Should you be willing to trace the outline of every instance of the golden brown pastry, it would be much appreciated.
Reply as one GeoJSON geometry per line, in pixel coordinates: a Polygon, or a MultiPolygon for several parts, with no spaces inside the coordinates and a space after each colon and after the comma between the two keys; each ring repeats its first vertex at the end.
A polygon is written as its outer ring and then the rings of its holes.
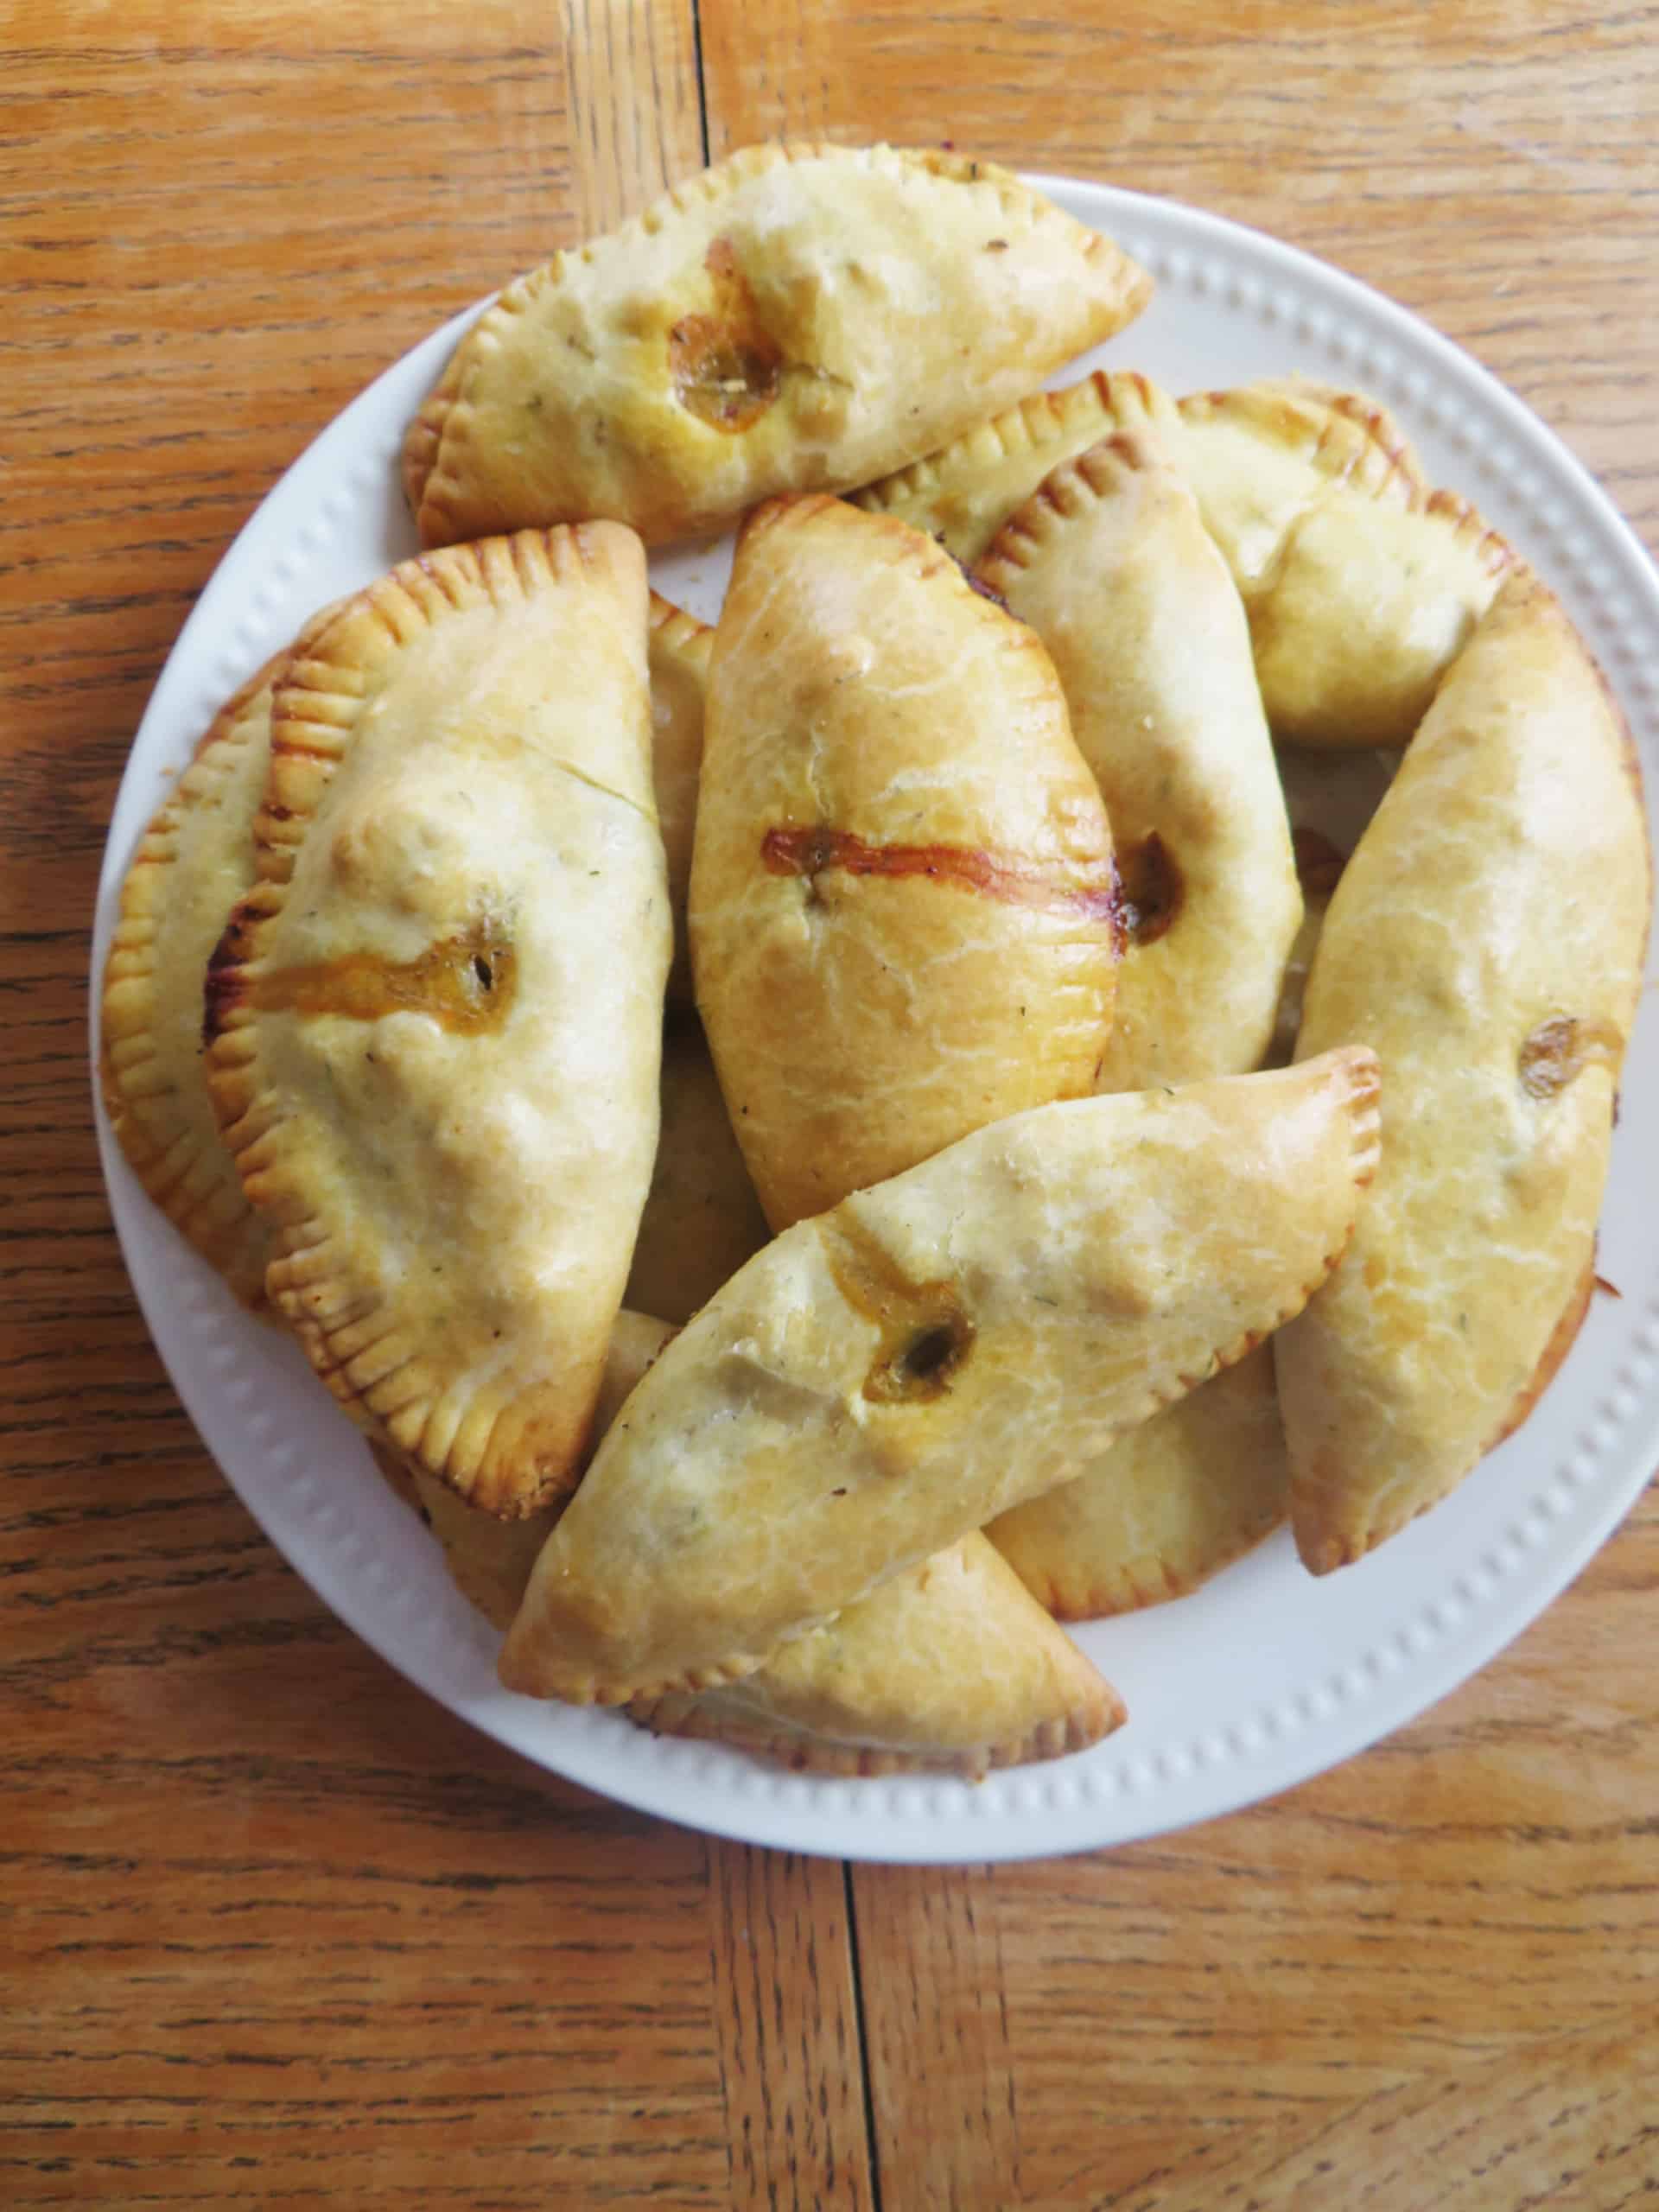
{"type": "MultiPolygon", "coordinates": [[[[658,1732],[723,1741],[801,1770],[868,1775],[929,1770],[978,1777],[994,1767],[1060,1756],[1094,1744],[1124,1719],[1122,1701],[1030,1596],[981,1535],[974,1535],[899,1576],[823,1628],[781,1648],[769,1664],[728,1690],[666,1697],[631,1708],[631,1717],[658,1732]]],[[[539,1550],[563,1509],[563,1500],[524,1520],[508,1522],[482,1513],[374,1441],[376,1464],[395,1491],[427,1519],[459,1590],[493,1624],[505,1629],[521,1602],[539,1550]]],[[[672,1332],[664,1324],[624,1309],[613,1330],[594,1428],[602,1436],[672,1332]]]]}
{"type": "Polygon", "coordinates": [[[907,527],[822,497],[765,505],[744,530],[714,650],[689,918],[698,1000],[739,1142],[768,1217],[778,1229],[922,1159],[987,1121],[1090,1088],[1109,1026],[1116,943],[1116,896],[1106,815],[1071,736],[1053,666],[1032,632],[973,589],[950,556],[907,527]]]}
{"type": "Polygon", "coordinates": [[[663,984],[671,950],[663,855],[652,794],[643,550],[629,531],[600,524],[493,541],[409,563],[358,597],[290,666],[276,697],[270,781],[257,832],[273,872],[238,907],[209,977],[209,1087],[248,1196],[274,1232],[267,1289],[333,1392],[365,1426],[476,1503],[509,1517],[533,1512],[572,1482],[590,1422],[655,1150],[663,984]]]}
{"type": "Polygon", "coordinates": [[[721,1741],[805,1772],[866,1776],[931,1770],[976,1778],[995,1768],[1065,1755],[1098,1742],[1126,1717],[1116,1693],[1030,1596],[984,1537],[974,1535],[899,1573],[833,1621],[781,1646],[765,1668],[739,1681],[699,1693],[670,1692],[631,1705],[630,1716],[658,1732],[721,1741]]]}
{"type": "Polygon", "coordinates": [[[851,495],[853,503],[868,512],[890,515],[938,538],[956,558],[970,569],[984,556],[997,534],[1053,469],[1119,431],[1140,431],[1172,452],[1180,423],[1174,399],[1139,372],[1097,372],[1058,391],[1038,391],[976,424],[939,449],[851,495]]]}
{"type": "Polygon", "coordinates": [[[647,653],[653,726],[653,783],[666,862],[669,898],[675,943],[668,988],[671,997],[690,1003],[692,989],[685,918],[702,750],[705,695],[714,630],[653,592],[650,594],[647,653]]]}
{"type": "Polygon", "coordinates": [[[1148,280],[1109,239],[1076,222],[1003,168],[940,150],[799,143],[748,147],[677,188],[626,226],[515,280],[472,330],[409,432],[404,474],[427,544],[603,514],[627,522],[652,543],[716,531],[769,493],[857,485],[911,460],[1035,386],[1062,362],[1112,334],[1146,304],[1148,280]]]}
{"type": "Polygon", "coordinates": [[[1124,1431],[1242,1355],[1301,1304],[1345,1243],[1376,1147],[1376,1071],[1371,1054],[1351,1049],[1293,1070],[1160,1092],[1057,1103],[1001,1122],[774,1240],[688,1325],[635,1393],[543,1551],[500,1659],[508,1688],[581,1701],[620,1702],[738,1679],[775,1650],[1012,1505],[1068,1479],[1124,1431]]]}
{"type": "MultiPolygon", "coordinates": [[[[1077,741],[1105,798],[1125,892],[1126,941],[1113,1026],[1096,1083],[1102,1091],[1131,1090],[1255,1068],[1264,1058],[1301,905],[1287,817],[1238,594],[1185,486],[1143,430],[1120,433],[1057,467],[1000,532],[976,571],[1045,641],[1064,683],[1077,741]]],[[[1034,1594],[1065,1618],[1087,1618],[1183,1594],[1250,1547],[1283,1517],[1288,1474],[1265,1348],[1129,1433],[1081,1477],[1005,1514],[988,1531],[1034,1594]]]]}
{"type": "Polygon", "coordinates": [[[1249,630],[1236,589],[1202,524],[1192,492],[1143,434],[1118,434],[1054,470],[1001,531],[976,572],[1044,642],[1061,681],[1076,741],[1104,799],[1123,891],[1124,956],[1117,977],[1114,1023],[1096,1079],[1100,1090],[1136,1089],[1258,1067],[1269,1043],[1286,958],[1301,918],[1301,899],[1277,770],[1253,670],[1249,630]]]}
{"type": "MultiPolygon", "coordinates": [[[[253,825],[268,772],[272,685],[289,655],[286,648],[251,677],[217,715],[139,842],[125,880],[105,969],[102,1002],[99,1073],[112,1131],[146,1192],[248,1306],[263,1310],[269,1235],[248,1203],[217,1128],[201,1065],[203,986],[207,963],[232,906],[256,880],[253,825]]],[[[331,607],[305,627],[298,648],[333,616],[331,607]]]]}
{"type": "Polygon", "coordinates": [[[999,1516],[985,1532],[1034,1597],[1060,1619],[1086,1619],[1150,1605],[1185,1595],[1254,1547],[1285,1519],[1288,1501],[1288,1470],[1269,1345],[1265,1343],[1122,1438],[1084,1475],[999,1516]]]}
{"type": "MultiPolygon", "coordinates": [[[[422,1515],[444,1552],[446,1565],[458,1589],[495,1627],[505,1629],[519,1605],[537,1557],[566,1503],[563,1497],[521,1519],[504,1520],[472,1505],[445,1484],[371,1439],[371,1447],[384,1475],[397,1486],[397,1470],[413,1491],[409,1500],[422,1515]]],[[[674,1332],[669,1324],[625,1307],[614,1319],[594,1420],[595,1441],[608,1428],[626,1398],[674,1332]]]]}
{"type": "Polygon", "coordinates": [[[737,1144],[701,1026],[690,1008],[671,1007],[664,1030],[660,1134],[650,1189],[642,1216],[624,1300],[626,1304],[681,1325],[768,1240],[768,1228],[737,1144]]]}
{"type": "Polygon", "coordinates": [[[971,563],[1050,470],[1115,430],[1143,428],[1185,476],[1247,605],[1262,698],[1276,736],[1300,743],[1350,747],[1403,747],[1427,705],[1436,684],[1491,599],[1512,556],[1464,500],[1427,486],[1415,458],[1387,412],[1359,397],[1294,379],[1190,395],[1178,403],[1135,373],[1098,373],[1062,393],[1036,395],[857,497],[861,505],[942,532],[951,550],[971,563]]]}
{"type": "Polygon", "coordinates": [[[1337,887],[1309,977],[1299,1050],[1305,1056],[1351,1039],[1374,1046],[1384,1066],[1384,1141],[1379,1174],[1342,1268],[1274,1347],[1291,1458],[1293,1521],[1303,1560],[1317,1573],[1356,1559],[1446,1494],[1494,1441],[1526,1393],[1589,1261],[1606,1171],[1615,1085],[1638,989],[1649,901],[1649,861],[1633,751],[1598,671],[1558,606],[1537,579],[1522,571],[1509,582],[1448,677],[1337,887]]]}

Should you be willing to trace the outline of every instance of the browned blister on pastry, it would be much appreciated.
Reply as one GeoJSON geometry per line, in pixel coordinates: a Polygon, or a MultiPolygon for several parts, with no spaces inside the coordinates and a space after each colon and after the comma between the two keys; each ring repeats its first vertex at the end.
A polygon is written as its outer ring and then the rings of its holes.
{"type": "Polygon", "coordinates": [[[1376,1151],[1376,1066],[1358,1048],[1291,1070],[1159,1092],[1061,1103],[1008,1118],[773,1240],[680,1334],[634,1394],[543,1554],[501,1658],[504,1681],[533,1694],[612,1703],[737,1679],[766,1662],[780,1641],[806,1632],[990,1518],[1073,1476],[1120,1434],[1247,1351],[1303,1302],[1344,1245],[1376,1151]]]}
{"type": "Polygon", "coordinates": [[[667,1692],[630,1706],[630,1715],[658,1732],[721,1741],[800,1771],[869,1777],[910,1771],[938,1771],[977,1777],[993,1769],[1076,1752],[1100,1740],[1125,1718],[1122,1702],[1086,1658],[1031,1597],[983,1536],[974,1534],[896,1576],[832,1621],[781,1646],[766,1667],[736,1681],[701,1692],[667,1692]]]}
{"type": "Polygon", "coordinates": [[[1292,1517],[1304,1560],[1319,1573],[1358,1557],[1446,1494],[1493,1442],[1526,1398],[1588,1264],[1606,1173],[1618,1072],[1637,1001],[1649,903],[1649,856],[1632,748],[1599,672],[1559,607],[1534,576],[1512,578],[1452,671],[1337,887],[1309,978],[1299,1051],[1307,1055],[1348,1039],[1374,1046],[1384,1066],[1382,1167],[1338,1273],[1274,1346],[1292,1462],[1292,1517]]]}
{"type": "MultiPolygon", "coordinates": [[[[256,880],[253,827],[269,769],[272,690],[289,653],[286,648],[257,672],[220,710],[141,839],[125,880],[105,974],[99,1071],[113,1132],[147,1192],[249,1307],[262,1309],[270,1246],[267,1230],[249,1205],[214,1119],[202,1065],[203,986],[208,962],[232,906],[256,880]]],[[[294,650],[302,650],[335,611],[328,608],[306,626],[294,650]]]]}
{"type": "Polygon", "coordinates": [[[1287,817],[1239,596],[1182,479],[1142,434],[1121,434],[1056,469],[1001,531],[976,572],[1043,640],[1062,683],[1075,739],[1106,803],[1122,887],[1124,938],[1113,1027],[1096,1080],[1101,1090],[1135,1089],[1258,1067],[1269,1043],[1285,962],[1302,912],[1287,817]]]}
{"type": "Polygon", "coordinates": [[[607,515],[631,524],[650,543],[718,530],[770,493],[851,486],[898,467],[1033,387],[1062,362],[1110,335],[1145,305],[1148,280],[1117,248],[1001,168],[944,151],[801,143],[748,147],[677,188],[624,228],[512,282],[469,334],[409,434],[404,474],[424,543],[434,544],[507,528],[607,515]]]}
{"type": "Polygon", "coordinates": [[[268,1290],[331,1389],[363,1423],[474,1502],[508,1516],[531,1513],[572,1482],[587,1435],[656,1146],[663,983],[671,950],[664,864],[652,795],[643,550],[618,525],[598,524],[463,547],[406,564],[352,602],[277,687],[270,779],[257,831],[272,873],[238,907],[209,976],[209,1086],[247,1194],[273,1230],[268,1290]]]}
{"type": "Polygon", "coordinates": [[[689,922],[698,999],[738,1138],[770,1221],[779,1228],[925,1157],[984,1122],[1090,1088],[1109,1030],[1116,947],[1116,893],[1105,811],[1070,731],[1052,664],[1032,632],[972,588],[951,558],[913,531],[825,498],[762,507],[746,529],[715,639],[689,922]]]}
{"type": "Polygon", "coordinates": [[[1451,493],[1431,491],[1397,424],[1375,403],[1295,378],[1189,396],[1176,403],[1139,375],[1100,373],[1063,393],[1038,396],[859,496],[861,504],[944,532],[953,550],[972,561],[1048,471],[1114,429],[1142,427],[1185,477],[1247,606],[1262,702],[1276,736],[1307,745],[1381,747],[1406,745],[1443,674],[1493,596],[1512,556],[1470,506],[1451,493]]]}

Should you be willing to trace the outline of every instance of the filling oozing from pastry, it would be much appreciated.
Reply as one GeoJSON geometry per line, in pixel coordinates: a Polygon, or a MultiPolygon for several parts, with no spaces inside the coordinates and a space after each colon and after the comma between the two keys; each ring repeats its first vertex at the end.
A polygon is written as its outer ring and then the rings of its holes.
{"type": "Polygon", "coordinates": [[[703,261],[714,289],[711,312],[690,314],[673,324],[669,333],[669,364],[676,397],[681,405],[713,428],[735,434],[749,429],[773,404],[780,389],[785,364],[782,353],[763,327],[752,291],[737,263],[731,240],[720,237],[711,245],[703,261]]]}
{"type": "Polygon", "coordinates": [[[363,950],[326,961],[281,969],[243,980],[216,951],[208,970],[207,1027],[209,1038],[221,1027],[224,1007],[235,995],[263,1013],[289,1012],[306,1016],[333,1015],[372,1022],[393,1013],[423,1014],[454,1034],[476,1034],[502,1027],[512,1007],[518,982],[515,947],[505,925],[481,917],[454,937],[437,941],[416,958],[399,963],[363,950]]]}
{"type": "Polygon", "coordinates": [[[831,868],[857,876],[927,878],[1020,906],[1116,923],[1119,915],[1119,886],[1109,856],[1103,867],[1087,874],[1031,861],[1016,854],[939,844],[875,843],[828,826],[772,828],[765,834],[760,850],[763,865],[774,875],[798,874],[805,878],[809,904],[816,898],[817,878],[831,868]]]}
{"type": "Polygon", "coordinates": [[[956,1286],[944,1279],[915,1283],[896,1266],[888,1252],[850,1217],[825,1232],[825,1253],[833,1279],[850,1308],[875,1324],[881,1332],[861,1389],[865,1399],[875,1403],[923,1402],[941,1398],[966,1360],[975,1342],[976,1330],[956,1286]]]}
{"type": "Polygon", "coordinates": [[[1175,919],[1180,907],[1184,888],[1180,870],[1159,833],[1154,830],[1136,844],[1119,849],[1117,861],[1122,886],[1122,924],[1128,944],[1141,949],[1162,937],[1175,919]]]}

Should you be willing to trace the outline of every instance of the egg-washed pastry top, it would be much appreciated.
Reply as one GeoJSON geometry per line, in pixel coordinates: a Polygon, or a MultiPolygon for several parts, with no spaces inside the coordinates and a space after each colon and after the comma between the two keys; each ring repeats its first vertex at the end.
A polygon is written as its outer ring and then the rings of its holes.
{"type": "Polygon", "coordinates": [[[746,1266],[667,1348],[612,1428],[540,1559],[499,1662],[508,1688],[583,1701],[620,1702],[672,1688],[703,1688],[753,1672],[784,1638],[804,1632],[1001,1511],[1071,1477],[1121,1433],[1237,1357],[1302,1304],[1346,1243],[1376,1155],[1376,1081],[1373,1056],[1355,1048],[1289,1070],[1162,1091],[1061,1103],[1007,1118],[779,1236],[746,1266]]]}
{"type": "Polygon", "coordinates": [[[1285,962],[1301,918],[1302,904],[1284,804],[1239,595],[1183,479],[1142,433],[1121,433],[1057,468],[1005,526],[976,571],[1044,641],[1062,683],[1077,742],[1105,801],[1123,895],[1124,943],[1112,1028],[1095,1082],[1101,1090],[1135,1089],[1259,1067],[1271,1037],[1285,962]]]}
{"type": "Polygon", "coordinates": [[[689,924],[697,996],[737,1137],[770,1222],[779,1228],[917,1161],[990,1120],[1091,1088],[1109,1028],[1119,922],[1110,836],[1099,792],[1071,735],[1065,701],[1050,658],[1032,631],[972,588],[950,556],[906,525],[817,495],[764,505],[745,527],[714,644],[689,924]]]}
{"type": "MultiPolygon", "coordinates": [[[[99,1073],[113,1133],[146,1192],[251,1309],[263,1310],[270,1243],[266,1227],[251,1208],[217,1127],[202,1067],[203,990],[207,965],[232,908],[256,879],[253,824],[269,772],[272,689],[289,655],[286,648],[260,668],[221,709],[142,836],[124,883],[104,979],[99,1073]]],[[[311,620],[296,642],[302,646],[334,617],[330,607],[311,620]]]]}
{"type": "Polygon", "coordinates": [[[1292,1470],[1292,1520],[1304,1562],[1319,1573],[1357,1559],[1446,1494],[1535,1398],[1541,1369],[1560,1355],[1562,1313],[1580,1312],[1605,1185],[1619,1066],[1637,1006],[1650,900],[1649,860],[1634,749],[1599,671],[1559,606],[1535,576],[1517,571],[1451,671],[1337,885],[1308,977],[1299,1053],[1317,1054],[1339,1039],[1370,1043],[1383,1066],[1382,1165],[1347,1255],[1331,1281],[1274,1344],[1292,1470]]]}
{"type": "Polygon", "coordinates": [[[268,1290],[331,1389],[363,1423],[474,1502],[509,1517],[531,1513],[575,1479],[656,1148],[663,989],[671,947],[663,854],[652,796],[643,550],[630,531],[601,524],[454,549],[410,563],[362,594],[290,668],[276,696],[271,780],[257,830],[276,877],[254,887],[226,933],[210,987],[210,1087],[245,1190],[274,1232],[268,1290]]]}
{"type": "Polygon", "coordinates": [[[652,543],[718,531],[760,499],[783,491],[850,487],[899,467],[1038,386],[1052,369],[1112,334],[1146,304],[1149,280],[1117,247],[999,167],[941,150],[792,143],[750,146],[678,186],[627,226],[516,279],[468,334],[409,432],[404,475],[424,543],[439,543],[505,529],[604,515],[626,521],[652,543]]]}
{"type": "Polygon", "coordinates": [[[1465,500],[1430,486],[1397,425],[1375,402],[1294,378],[1188,395],[1178,402],[1140,373],[1100,372],[1063,391],[1035,394],[857,497],[859,504],[939,532],[952,551],[971,563],[1052,468],[1116,430],[1141,429],[1185,476],[1245,602],[1263,703],[1276,736],[1300,744],[1355,747],[1405,746],[1437,685],[1490,602],[1514,556],[1465,500]]]}

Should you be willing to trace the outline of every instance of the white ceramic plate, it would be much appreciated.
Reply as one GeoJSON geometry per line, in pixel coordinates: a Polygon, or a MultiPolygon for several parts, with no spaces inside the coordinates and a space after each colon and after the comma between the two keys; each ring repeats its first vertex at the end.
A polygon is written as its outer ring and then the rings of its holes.
{"type": "MultiPolygon", "coordinates": [[[[276,1545],[343,1620],[430,1695],[544,1767],[643,1809],[751,1841],[876,1860],[983,1860],[1072,1851],[1142,1837],[1217,1815],[1302,1780],[1382,1738],[1468,1677],[1545,1607],[1626,1511],[1659,1458],[1659,1023],[1649,1014],[1628,1062],[1599,1267],[1623,1298],[1599,1298],[1564,1371],[1531,1421],[1444,1505],[1360,1565],[1320,1582],[1304,1574],[1284,1534],[1183,1602],[1079,1630],[1079,1641],[1126,1696],[1132,1720],[1094,1751],[971,1783],[927,1780],[841,1782],[781,1776],[715,1747],[652,1739],[614,1714],[544,1706],[505,1693],[493,1673],[497,1637],[452,1589],[434,1543],[378,1481],[364,1448],[291,1345],[244,1315],[144,1198],[99,1119],[115,1217],[139,1300],[181,1395],[219,1464],[276,1545]]],[[[1659,793],[1659,581],[1632,535],[1581,467],[1516,399],[1460,351],[1385,299],[1287,245],[1180,207],[1074,181],[1038,179],[1064,207],[1116,236],[1158,279],[1154,306],[1100,358],[1142,369],[1177,391],[1295,371],[1367,390],[1395,409],[1436,480],[1465,493],[1557,588],[1608,671],[1643,748],[1649,794],[1659,793]]],[[[385,373],[314,443],[265,501],[225,558],[188,621],[147,710],[117,803],[101,882],[93,975],[100,976],[120,880],[146,819],[220,702],[314,610],[416,550],[397,475],[401,433],[469,317],[458,318],[385,373]]],[[[723,547],[662,560],[652,571],[662,589],[712,619],[728,565],[723,547]]],[[[1379,1812],[1390,1782],[1375,1770],[1379,1812]]]]}

